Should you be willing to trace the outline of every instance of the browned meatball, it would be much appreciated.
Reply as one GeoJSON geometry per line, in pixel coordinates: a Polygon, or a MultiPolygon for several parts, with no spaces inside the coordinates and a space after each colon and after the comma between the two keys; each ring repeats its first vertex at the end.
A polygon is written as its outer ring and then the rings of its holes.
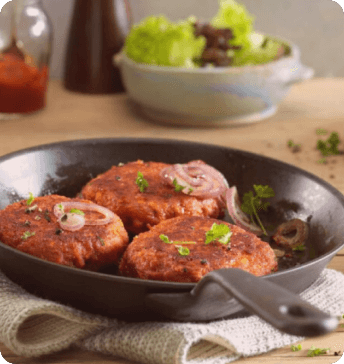
{"type": "Polygon", "coordinates": [[[204,216],[216,218],[223,218],[225,205],[223,200],[219,198],[202,198],[188,195],[181,192],[176,192],[174,187],[167,184],[163,181],[160,174],[163,169],[169,166],[169,164],[154,162],[144,162],[139,160],[135,162],[131,162],[121,166],[113,166],[110,170],[90,181],[82,190],[82,197],[95,202],[95,203],[106,207],[118,215],[122,220],[127,231],[136,234],[147,230],[161,221],[178,216],[204,216]],[[141,193],[136,181],[139,172],[141,172],[144,178],[148,183],[148,187],[141,193]]]}
{"type": "MultiPolygon", "coordinates": [[[[21,251],[52,262],[64,265],[91,270],[97,270],[102,267],[118,262],[128,244],[129,239],[122,222],[116,214],[113,221],[105,225],[86,225],[76,231],[68,231],[61,228],[53,211],[55,205],[67,201],[90,202],[85,200],[73,199],[56,195],[37,197],[28,207],[26,199],[8,206],[0,212],[0,239],[3,243],[21,251]]],[[[85,218],[92,214],[98,218],[99,213],[85,211],[85,218]]]]}
{"type": "Polygon", "coordinates": [[[277,263],[274,252],[268,243],[261,240],[255,235],[246,231],[235,225],[215,219],[199,217],[177,217],[160,223],[147,232],[142,233],[136,236],[125,252],[119,266],[120,273],[125,276],[164,281],[187,282],[197,282],[210,271],[222,268],[239,268],[258,276],[266,275],[277,269],[277,263]],[[220,242],[218,238],[206,244],[206,233],[211,230],[214,223],[227,225],[232,233],[229,242],[220,242]],[[189,249],[189,254],[181,256],[180,246],[189,249]]]}

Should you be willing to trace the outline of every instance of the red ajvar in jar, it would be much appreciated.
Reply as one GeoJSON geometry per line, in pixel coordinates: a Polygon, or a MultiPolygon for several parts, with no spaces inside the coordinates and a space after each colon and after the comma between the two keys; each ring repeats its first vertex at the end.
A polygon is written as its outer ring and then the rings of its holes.
{"type": "Polygon", "coordinates": [[[45,107],[46,101],[46,92],[49,72],[47,66],[43,66],[40,70],[35,66],[30,64],[13,54],[0,54],[0,113],[28,113],[37,111],[45,107]]]}

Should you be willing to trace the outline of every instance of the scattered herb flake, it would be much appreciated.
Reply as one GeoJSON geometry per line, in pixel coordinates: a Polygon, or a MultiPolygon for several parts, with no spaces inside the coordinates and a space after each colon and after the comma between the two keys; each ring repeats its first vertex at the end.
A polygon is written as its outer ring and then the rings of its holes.
{"type": "Polygon", "coordinates": [[[316,134],[319,135],[325,135],[329,132],[328,131],[322,128],[318,128],[317,130],[316,128],[316,134]]]}
{"type": "Polygon", "coordinates": [[[187,244],[197,244],[193,241],[170,241],[168,237],[166,235],[162,234],[158,236],[160,237],[160,238],[164,243],[171,244],[180,244],[178,245],[182,244],[184,245],[187,244]]]}
{"type": "Polygon", "coordinates": [[[34,197],[32,193],[30,191],[29,196],[29,197],[26,202],[27,206],[30,206],[32,203],[34,199],[34,197]]]}
{"type": "Polygon", "coordinates": [[[138,185],[140,192],[145,192],[146,188],[148,187],[148,183],[146,179],[144,179],[143,174],[139,171],[137,175],[136,182],[137,186],[138,185]]]}
{"type": "Polygon", "coordinates": [[[208,263],[206,259],[202,259],[201,262],[202,265],[204,265],[208,263]]]}
{"type": "Polygon", "coordinates": [[[25,240],[30,237],[35,235],[35,232],[26,231],[21,238],[23,239],[21,240],[25,240]]]}
{"type": "Polygon", "coordinates": [[[317,348],[313,346],[310,346],[312,347],[308,350],[307,357],[311,357],[323,355],[328,353],[330,349],[331,348],[317,348]]]}
{"type": "Polygon", "coordinates": [[[176,245],[176,247],[180,255],[185,256],[189,255],[190,254],[190,250],[186,247],[184,247],[180,245],[176,245]]]}
{"type": "Polygon", "coordinates": [[[338,146],[340,143],[339,134],[336,132],[332,132],[327,140],[323,141],[324,140],[318,140],[317,143],[317,148],[321,153],[323,157],[326,157],[330,155],[338,155],[339,153],[338,146]]]}
{"type": "Polygon", "coordinates": [[[299,345],[292,345],[291,348],[292,351],[295,352],[302,350],[302,348],[301,344],[297,344],[299,345]]]}
{"type": "Polygon", "coordinates": [[[300,244],[292,248],[293,251],[305,251],[306,248],[304,244],[300,244]]]}
{"type": "Polygon", "coordinates": [[[35,220],[39,221],[40,219],[41,221],[41,218],[38,214],[36,217],[35,215],[35,220]]]}
{"type": "Polygon", "coordinates": [[[241,206],[242,211],[250,216],[252,223],[256,219],[264,234],[267,235],[266,229],[264,227],[258,215],[258,211],[262,210],[266,211],[270,203],[268,202],[263,202],[262,199],[274,197],[275,194],[272,188],[267,185],[266,186],[260,185],[253,185],[256,195],[251,191],[244,194],[243,198],[243,202],[241,206]]]}
{"type": "Polygon", "coordinates": [[[174,180],[172,182],[175,187],[175,191],[178,192],[182,191],[182,190],[187,187],[180,185],[177,183],[177,179],[175,177],[174,180]]]}
{"type": "Polygon", "coordinates": [[[230,241],[230,240],[232,233],[228,225],[224,224],[218,224],[214,223],[209,231],[206,232],[206,237],[205,244],[208,244],[213,241],[217,240],[221,243],[227,245],[230,241]]]}
{"type": "Polygon", "coordinates": [[[27,220],[26,220],[23,225],[26,226],[30,226],[31,224],[31,222],[27,220]]]}
{"type": "Polygon", "coordinates": [[[62,229],[57,228],[55,231],[56,236],[57,235],[59,235],[64,231],[62,229]]]}
{"type": "Polygon", "coordinates": [[[287,145],[292,151],[293,152],[295,153],[300,151],[301,149],[301,144],[295,144],[293,140],[289,139],[291,140],[288,140],[287,145]]]}
{"type": "Polygon", "coordinates": [[[74,208],[73,208],[68,212],[84,216],[85,214],[84,212],[78,209],[74,208]]]}

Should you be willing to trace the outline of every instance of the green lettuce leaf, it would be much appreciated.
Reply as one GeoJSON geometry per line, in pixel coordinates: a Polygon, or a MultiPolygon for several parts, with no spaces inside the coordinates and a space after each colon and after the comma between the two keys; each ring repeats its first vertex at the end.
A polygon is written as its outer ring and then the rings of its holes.
{"type": "Polygon", "coordinates": [[[175,23],[168,20],[164,15],[159,16],[150,16],[146,18],[141,22],[133,27],[126,39],[124,47],[124,51],[128,57],[139,63],[144,63],[156,65],[193,68],[198,66],[193,60],[200,57],[205,46],[206,42],[204,37],[195,37],[194,32],[194,28],[192,19],[175,23]]]}

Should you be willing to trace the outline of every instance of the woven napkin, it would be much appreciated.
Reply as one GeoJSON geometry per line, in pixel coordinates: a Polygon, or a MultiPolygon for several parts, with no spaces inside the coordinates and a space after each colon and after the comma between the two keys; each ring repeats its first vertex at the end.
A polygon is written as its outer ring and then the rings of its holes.
{"type": "MultiPolygon", "coordinates": [[[[0,272],[0,339],[7,347],[20,356],[35,357],[56,352],[74,346],[84,349],[112,355],[141,363],[154,364],[226,364],[245,356],[251,356],[265,353],[271,350],[296,343],[304,338],[281,333],[256,316],[215,321],[211,323],[187,323],[163,322],[129,323],[85,313],[67,306],[33,296],[9,280],[4,274],[0,272]]],[[[314,284],[301,294],[302,298],[322,310],[336,316],[344,314],[344,274],[326,268],[314,284]]]]}

